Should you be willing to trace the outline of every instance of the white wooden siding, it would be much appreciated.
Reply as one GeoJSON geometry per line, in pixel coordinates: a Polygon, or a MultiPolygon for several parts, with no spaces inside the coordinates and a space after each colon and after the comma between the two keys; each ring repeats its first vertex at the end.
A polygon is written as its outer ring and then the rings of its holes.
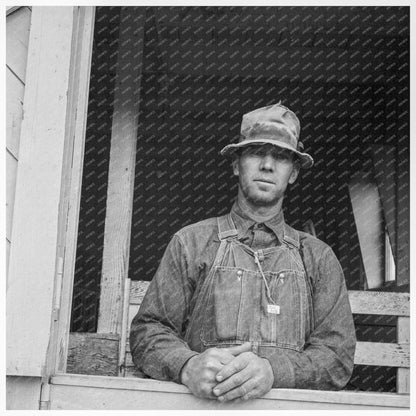
{"type": "Polygon", "coordinates": [[[6,263],[7,261],[6,270],[8,270],[8,264],[11,241],[11,234],[13,217],[15,190],[17,172],[19,156],[20,132],[23,115],[23,100],[25,87],[26,69],[31,16],[31,9],[27,7],[8,8],[6,22],[6,263]]]}

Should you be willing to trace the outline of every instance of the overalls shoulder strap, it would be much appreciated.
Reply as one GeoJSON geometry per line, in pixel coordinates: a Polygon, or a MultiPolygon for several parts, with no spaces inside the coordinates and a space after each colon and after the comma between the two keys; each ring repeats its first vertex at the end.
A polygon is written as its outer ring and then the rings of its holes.
{"type": "Polygon", "coordinates": [[[221,264],[225,253],[229,238],[238,236],[238,232],[231,217],[231,214],[227,214],[223,216],[217,217],[218,231],[218,236],[220,240],[220,245],[218,249],[212,265],[210,273],[212,273],[215,267],[221,264]]]}
{"type": "Polygon", "coordinates": [[[303,244],[302,240],[298,231],[294,229],[286,224],[284,224],[284,241],[293,247],[296,248],[303,266],[307,280],[308,285],[309,284],[311,292],[314,293],[314,282],[312,276],[310,272],[307,268],[307,263],[305,260],[305,256],[303,244]]]}

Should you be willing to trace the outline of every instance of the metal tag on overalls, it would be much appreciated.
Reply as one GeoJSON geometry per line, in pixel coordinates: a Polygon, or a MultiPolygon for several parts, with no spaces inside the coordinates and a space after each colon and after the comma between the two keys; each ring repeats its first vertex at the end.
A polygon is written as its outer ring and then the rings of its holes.
{"type": "Polygon", "coordinates": [[[280,307],[279,305],[269,304],[267,306],[267,312],[273,314],[280,314],[280,307]]]}

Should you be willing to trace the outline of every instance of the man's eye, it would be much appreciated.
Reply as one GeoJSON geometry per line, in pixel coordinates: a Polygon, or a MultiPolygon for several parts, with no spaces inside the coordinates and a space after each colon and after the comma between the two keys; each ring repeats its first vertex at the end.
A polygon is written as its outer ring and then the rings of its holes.
{"type": "Polygon", "coordinates": [[[273,153],[273,156],[275,159],[282,160],[290,159],[290,153],[288,152],[282,151],[278,151],[273,153]]]}

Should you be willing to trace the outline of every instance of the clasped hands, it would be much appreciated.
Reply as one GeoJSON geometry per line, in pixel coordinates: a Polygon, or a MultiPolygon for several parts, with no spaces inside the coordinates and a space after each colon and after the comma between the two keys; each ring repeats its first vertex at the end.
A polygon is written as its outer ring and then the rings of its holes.
{"type": "Polygon", "coordinates": [[[273,371],[268,360],[260,357],[251,352],[251,344],[247,342],[238,346],[227,348],[211,348],[198,355],[192,357],[184,366],[181,373],[181,382],[188,387],[191,392],[196,396],[202,398],[216,399],[222,402],[246,400],[261,397],[271,389],[274,379],[273,371]]]}

